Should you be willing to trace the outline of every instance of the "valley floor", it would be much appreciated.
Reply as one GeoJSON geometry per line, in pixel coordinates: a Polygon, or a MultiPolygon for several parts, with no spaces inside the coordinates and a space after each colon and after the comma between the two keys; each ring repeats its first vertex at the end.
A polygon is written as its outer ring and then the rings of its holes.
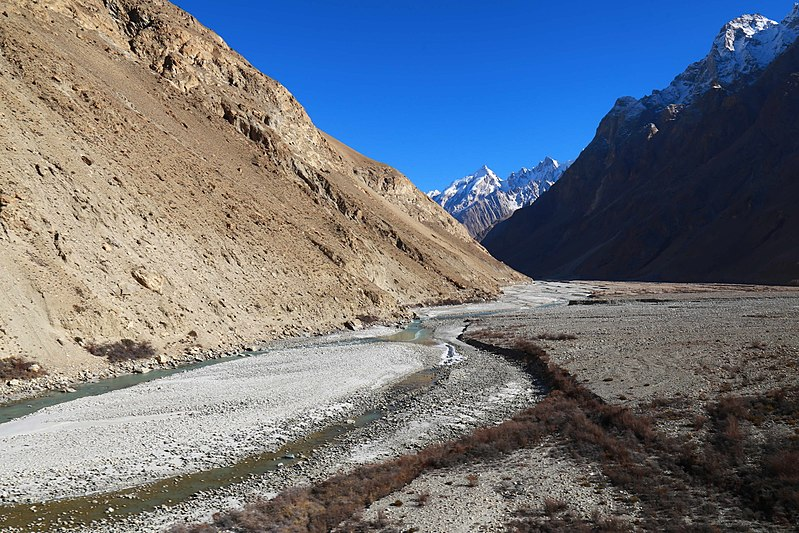
{"type": "MultiPolygon", "coordinates": [[[[647,420],[652,433],[700,447],[730,436],[717,420],[719,400],[763,398],[782,390],[779,419],[736,411],[740,439],[729,445],[744,454],[719,476],[738,476],[749,464],[764,459],[751,443],[798,445],[799,416],[790,403],[799,382],[799,289],[706,285],[539,282],[510,288],[498,302],[419,310],[421,325],[390,342],[384,339],[396,331],[383,329],[277,343],[261,355],[183,373],[107,394],[50,407],[22,419],[0,425],[0,447],[5,451],[0,471],[0,526],[31,530],[72,526],[89,531],[133,531],[165,529],[178,522],[208,521],[212,514],[300,485],[315,484],[335,474],[352,472],[364,464],[388,460],[467,435],[477,427],[499,424],[523,410],[539,406],[547,386],[516,361],[476,347],[477,343],[514,349],[534,343],[552,364],[569,372],[583,388],[602,399],[602,409],[619,407],[647,420]],[[263,471],[192,490],[193,472],[213,470],[261,452],[277,452],[263,471]],[[172,498],[139,504],[150,493],[136,488],[142,483],[167,478],[175,488],[172,498]],[[93,513],[71,513],[74,508],[91,508],[93,513]],[[85,527],[81,520],[97,520],[85,527]]],[[[610,452],[588,453],[568,435],[555,431],[532,444],[491,460],[473,459],[461,465],[425,471],[402,489],[372,503],[356,526],[362,529],[436,531],[502,531],[514,520],[521,531],[543,527],[567,528],[584,523],[646,529],[655,514],[647,495],[609,468],[610,452]]],[[[698,514],[690,509],[675,519],[690,523],[759,529],[780,528],[780,519],[766,521],[724,487],[697,496],[689,481],[664,474],[662,491],[679,482],[705,510],[698,514]]],[[[664,451],[646,448],[662,441],[648,433],[641,449],[620,452],[626,462],[641,453],[656,456],[664,451]]]]}
{"type": "Polygon", "coordinates": [[[396,456],[467,433],[475,427],[498,423],[542,397],[539,387],[516,365],[457,341],[468,316],[562,303],[588,294],[585,285],[543,284],[510,287],[501,301],[418,310],[422,324],[403,333],[387,327],[275,343],[261,354],[191,370],[126,388],[51,406],[0,425],[0,443],[4,456],[0,471],[0,526],[31,530],[77,526],[91,520],[88,530],[149,530],[166,527],[178,520],[195,521],[259,495],[269,495],[298,483],[314,482],[357,465],[396,456]],[[220,472],[254,455],[280,451],[272,466],[259,465],[264,475],[225,478],[220,472]],[[150,487],[154,484],[164,486],[165,497],[150,487]],[[217,486],[200,477],[219,479],[217,486]],[[320,440],[318,432],[334,435],[320,440]]]}
{"type": "MultiPolygon", "coordinates": [[[[498,460],[475,461],[453,468],[425,473],[404,489],[373,503],[363,517],[376,530],[392,527],[434,532],[561,530],[703,530],[792,531],[799,512],[799,470],[792,464],[799,454],[799,292],[794,289],[713,285],[598,283],[591,299],[576,304],[481,317],[471,323],[465,337],[513,350],[532,342],[543,350],[551,363],[573,375],[581,387],[597,395],[611,409],[624,408],[654,432],[643,439],[630,438],[612,428],[601,437],[556,433],[536,445],[510,453],[498,460]],[[637,476],[652,477],[652,486],[647,487],[630,478],[637,476]],[[649,471],[637,470],[644,461],[652,461],[649,471]],[[687,471],[672,471],[676,464],[687,471]]],[[[592,431],[599,431],[604,415],[595,417],[584,408],[592,431]]]]}

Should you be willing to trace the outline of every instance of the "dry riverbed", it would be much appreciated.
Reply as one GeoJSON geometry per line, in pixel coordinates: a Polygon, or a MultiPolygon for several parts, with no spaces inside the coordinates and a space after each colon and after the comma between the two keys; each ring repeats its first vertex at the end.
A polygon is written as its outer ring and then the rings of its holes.
{"type": "MultiPolygon", "coordinates": [[[[297,486],[317,483],[335,474],[350,472],[363,464],[387,460],[470,433],[475,427],[495,425],[542,400],[541,385],[517,364],[457,340],[460,334],[509,347],[519,339],[537,342],[554,362],[606,402],[652,419],[653,429],[670,437],[711,441],[717,430],[706,416],[724,395],[760,395],[799,384],[799,291],[779,288],[652,284],[538,283],[510,288],[499,302],[419,310],[420,321],[434,335],[424,343],[371,341],[397,332],[387,328],[275,343],[265,354],[161,379],[120,392],[52,408],[0,427],[0,442],[16,455],[0,472],[0,485],[10,500],[45,499],[98,490],[93,505],[106,506],[102,492],[180,473],[229,463],[254,452],[273,450],[336,422],[349,429],[317,445],[286,466],[201,492],[183,500],[123,517],[117,508],[85,531],[136,531],[165,529],[177,522],[206,521],[215,513],[297,486]],[[63,433],[84,450],[59,452],[55,443],[63,433]],[[377,413],[368,423],[348,425],[364,413],[377,413]],[[54,454],[37,464],[36,455],[54,454]]],[[[556,435],[502,457],[424,473],[409,485],[372,504],[365,512],[360,527],[410,529],[421,531],[501,531],[515,519],[537,524],[601,524],[642,528],[653,511],[645,496],[609,477],[606,463],[576,452],[573,444],[556,435]]],[[[690,502],[682,518],[690,523],[762,529],[764,522],[733,507],[736,495],[712,491],[690,502]]],[[[741,418],[745,434],[760,442],[799,434],[796,415],[758,426],[741,418]]],[[[685,482],[658,471],[670,491],[680,491],[685,482]]],[[[407,341],[426,332],[413,328],[396,339],[407,341]]],[[[779,522],[767,522],[768,528],[780,529],[779,522]]],[[[666,453],[655,449],[631,453],[666,453]]]]}
{"type": "Polygon", "coordinates": [[[502,358],[476,350],[455,339],[465,326],[464,318],[476,314],[551,304],[587,295],[584,285],[533,285],[511,288],[500,302],[419,310],[425,327],[435,331],[435,339],[414,343],[379,340],[397,331],[386,328],[274,343],[265,353],[182,373],[127,388],[50,407],[0,426],[0,443],[5,455],[0,470],[0,495],[6,504],[43,505],[55,499],[92,495],[87,505],[104,506],[103,494],[157,480],[230,464],[248,455],[276,449],[333,424],[350,422],[363,412],[381,412],[374,420],[326,443],[289,467],[218,489],[207,490],[186,501],[118,520],[119,508],[108,511],[104,522],[93,524],[88,530],[139,530],[166,527],[178,519],[197,520],[251,498],[271,494],[297,483],[312,482],[363,463],[400,455],[432,443],[457,437],[478,426],[498,423],[540,398],[540,390],[526,374],[502,358]],[[432,381],[398,391],[388,387],[423,371],[419,379],[432,381]]]}
{"type": "Polygon", "coordinates": [[[591,298],[568,305],[524,310],[480,317],[470,323],[466,336],[499,346],[514,347],[520,342],[534,343],[545,351],[550,361],[575,376],[578,382],[609,405],[627,408],[657,432],[653,440],[620,452],[648,456],[653,462],[647,473],[657,480],[649,487],[619,472],[636,470],[635,458],[620,469],[608,452],[585,455],[590,446],[559,434],[533,448],[520,450],[493,461],[477,461],[454,468],[425,473],[405,488],[371,504],[363,518],[375,531],[389,527],[428,532],[502,531],[517,519],[526,527],[565,530],[605,525],[613,530],[662,530],[663,525],[698,529],[792,531],[795,527],[796,506],[770,497],[776,489],[799,496],[799,478],[793,462],[799,443],[799,412],[796,401],[799,376],[799,290],[787,288],[716,285],[597,283],[591,298]],[[672,472],[678,457],[696,457],[694,471],[686,475],[672,472]],[[613,481],[604,472],[618,476],[613,481]]]}

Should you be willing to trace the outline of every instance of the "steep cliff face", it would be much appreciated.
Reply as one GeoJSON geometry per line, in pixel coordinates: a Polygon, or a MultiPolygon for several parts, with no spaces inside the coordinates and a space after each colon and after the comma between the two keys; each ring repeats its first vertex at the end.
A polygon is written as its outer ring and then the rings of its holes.
{"type": "Polygon", "coordinates": [[[795,237],[799,228],[799,211],[795,200],[799,191],[799,128],[795,119],[799,110],[799,46],[789,43],[796,38],[797,7],[781,25],[752,15],[738,19],[723,28],[707,59],[692,66],[667,89],[640,100],[621,98],[599,125],[596,136],[555,187],[534,204],[495,228],[483,242],[497,257],[525,273],[538,277],[790,283],[799,278],[799,247],[795,237]]]}
{"type": "Polygon", "coordinates": [[[359,315],[395,316],[408,306],[444,300],[491,296],[501,284],[521,278],[494,260],[459,225],[396,170],[362,156],[316,129],[299,103],[281,85],[260,73],[188,14],[160,0],[12,0],[0,6],[0,291],[0,356],[30,356],[52,369],[77,369],[101,364],[80,346],[88,341],[146,340],[169,352],[196,346],[209,347],[334,328],[359,315]]]}

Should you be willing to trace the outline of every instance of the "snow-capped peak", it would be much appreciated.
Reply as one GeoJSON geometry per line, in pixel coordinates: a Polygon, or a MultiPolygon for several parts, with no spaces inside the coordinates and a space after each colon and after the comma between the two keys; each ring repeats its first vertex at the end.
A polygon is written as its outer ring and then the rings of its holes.
{"type": "Polygon", "coordinates": [[[662,109],[672,105],[682,106],[689,105],[697,98],[712,89],[729,88],[741,82],[750,83],[754,81],[754,74],[762,71],[794,42],[799,34],[799,4],[795,4],[792,10],[780,24],[759,14],[744,15],[725,24],[714,40],[709,54],[703,59],[691,65],[666,88],[638,100],[629,97],[617,100],[612,112],[634,117],[645,109],[662,109]]]}
{"type": "Polygon", "coordinates": [[[487,165],[482,165],[479,169],[469,176],[469,177],[477,179],[488,178],[493,178],[500,179],[496,175],[487,165]]]}
{"type": "Polygon", "coordinates": [[[459,212],[472,203],[491,194],[502,187],[502,181],[488,166],[483,165],[475,172],[455,181],[441,193],[436,197],[432,197],[435,201],[443,206],[451,213],[459,212]]]}
{"type": "Polygon", "coordinates": [[[756,34],[778,24],[777,22],[758,14],[754,15],[744,15],[731,21],[724,26],[714,42],[714,48],[721,54],[725,53],[723,49],[733,52],[746,46],[748,41],[756,34]]]}
{"type": "Polygon", "coordinates": [[[496,222],[505,218],[518,209],[530,204],[553,185],[569,165],[562,165],[551,157],[546,157],[534,169],[523,168],[511,174],[506,180],[502,180],[488,166],[483,166],[474,173],[455,181],[442,192],[432,191],[428,195],[457,219],[465,223],[472,235],[479,236],[496,222]]]}
{"type": "Polygon", "coordinates": [[[548,183],[545,187],[548,189],[558,179],[565,169],[561,169],[561,164],[556,160],[547,156],[544,160],[540,161],[532,170],[524,167],[510,175],[505,182],[504,186],[504,190],[509,192],[520,189],[533,182],[537,182],[542,185],[548,183]]]}

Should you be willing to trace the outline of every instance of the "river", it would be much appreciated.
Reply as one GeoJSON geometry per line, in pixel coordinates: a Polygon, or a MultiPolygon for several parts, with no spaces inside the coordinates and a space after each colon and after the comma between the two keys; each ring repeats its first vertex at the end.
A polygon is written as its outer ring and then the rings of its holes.
{"type": "MultiPolygon", "coordinates": [[[[174,371],[124,377],[86,386],[71,394],[52,396],[0,408],[0,446],[5,460],[0,465],[0,496],[7,504],[0,507],[0,530],[36,531],[68,526],[94,529],[148,515],[187,516],[186,503],[204,499],[203,495],[241,493],[239,486],[258,484],[277,491],[297,478],[317,479],[336,471],[341,465],[387,458],[464,432],[480,424],[497,423],[539,396],[519,369],[457,342],[465,321],[484,314],[561,304],[588,294],[586,285],[536,283],[507,289],[504,297],[495,302],[421,309],[416,320],[403,331],[376,330],[332,335],[258,353],[248,357],[213,361],[174,371]]],[[[202,510],[187,517],[202,517],[208,506],[202,510]]]]}

